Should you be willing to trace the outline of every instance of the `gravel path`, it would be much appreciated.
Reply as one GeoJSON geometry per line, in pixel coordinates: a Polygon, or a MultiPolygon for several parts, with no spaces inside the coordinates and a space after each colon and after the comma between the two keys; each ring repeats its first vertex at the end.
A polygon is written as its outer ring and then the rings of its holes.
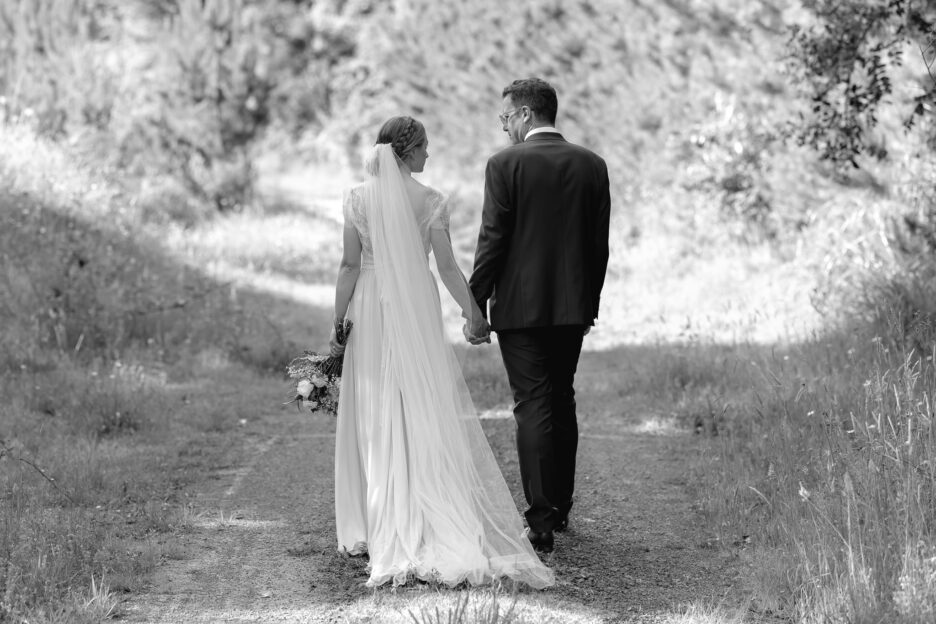
{"type": "MultiPolygon", "coordinates": [[[[189,493],[197,506],[190,527],[179,535],[181,558],[164,562],[155,573],[151,587],[126,603],[124,621],[163,623],[230,622],[336,622],[403,621],[399,607],[439,588],[365,589],[365,562],[340,556],[335,550],[332,488],[334,420],[286,409],[259,416],[232,434],[242,437],[241,451],[230,457],[228,468],[206,475],[189,493]]],[[[741,562],[734,554],[707,547],[686,483],[689,457],[698,441],[690,433],[649,422],[639,414],[604,414],[608,409],[590,411],[587,397],[579,397],[581,435],[576,502],[569,532],[557,536],[557,548],[546,560],[557,572],[558,586],[544,592],[521,592],[522,604],[543,607],[550,616],[540,621],[625,622],[690,622],[679,617],[689,605],[738,604],[741,562]]],[[[513,493],[520,494],[512,420],[504,418],[485,419],[484,426],[513,493]]],[[[584,353],[579,377],[607,375],[599,356],[584,353]]]]}

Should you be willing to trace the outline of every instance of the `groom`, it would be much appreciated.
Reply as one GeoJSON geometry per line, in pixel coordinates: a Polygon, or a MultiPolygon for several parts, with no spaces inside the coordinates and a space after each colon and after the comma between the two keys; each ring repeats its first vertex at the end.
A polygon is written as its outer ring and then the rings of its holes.
{"type": "MultiPolygon", "coordinates": [[[[486,166],[483,212],[470,287],[482,311],[486,312],[490,301],[490,327],[496,333],[513,395],[521,478],[529,509],[525,512],[531,542],[539,551],[550,552],[554,544],[553,532],[565,530],[572,505],[578,433],[573,384],[583,340],[597,317],[609,254],[610,193],[607,167],[602,158],[582,147],[567,142],[554,126],[557,110],[557,92],[546,82],[536,77],[515,81],[504,89],[500,121],[512,144],[489,159],[486,166]]],[[[483,321],[465,331],[472,337],[486,333],[483,321]]]]}

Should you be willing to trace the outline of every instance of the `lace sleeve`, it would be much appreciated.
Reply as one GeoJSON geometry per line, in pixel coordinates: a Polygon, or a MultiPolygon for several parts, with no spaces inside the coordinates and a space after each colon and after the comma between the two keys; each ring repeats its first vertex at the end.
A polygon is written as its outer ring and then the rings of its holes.
{"type": "Polygon", "coordinates": [[[432,229],[442,229],[448,231],[450,227],[451,205],[447,198],[441,193],[433,189],[427,194],[427,206],[429,215],[429,224],[432,229]]]}
{"type": "Polygon", "coordinates": [[[352,226],[360,232],[364,232],[366,228],[365,225],[363,202],[357,187],[346,189],[343,194],[343,213],[346,227],[352,226]]]}

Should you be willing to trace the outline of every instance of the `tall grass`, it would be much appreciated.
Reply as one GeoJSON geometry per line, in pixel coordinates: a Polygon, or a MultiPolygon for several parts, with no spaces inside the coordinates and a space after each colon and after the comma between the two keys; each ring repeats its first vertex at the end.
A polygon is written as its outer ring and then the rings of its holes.
{"type": "Polygon", "coordinates": [[[852,243],[836,247],[839,257],[827,256],[829,299],[828,315],[836,312],[841,328],[790,347],[768,351],[738,347],[732,377],[717,384],[707,382],[703,371],[694,376],[715,400],[720,427],[700,457],[698,485],[714,543],[743,552],[751,565],[750,585],[756,609],[785,615],[798,622],[932,622],[936,611],[936,429],[933,400],[936,395],[936,289],[931,266],[899,237],[901,218],[869,219],[870,209],[845,222],[837,235],[852,243]],[[856,219],[865,225],[850,231],[856,219]]]}

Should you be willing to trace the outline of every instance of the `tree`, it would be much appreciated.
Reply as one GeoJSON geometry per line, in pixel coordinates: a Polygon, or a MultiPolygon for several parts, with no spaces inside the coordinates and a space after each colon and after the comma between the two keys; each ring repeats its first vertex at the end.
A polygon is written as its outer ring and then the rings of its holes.
{"type": "Polygon", "coordinates": [[[936,4],[930,0],[815,0],[806,7],[815,21],[809,26],[793,26],[789,46],[791,67],[811,104],[811,112],[803,116],[795,134],[800,143],[816,149],[821,157],[837,165],[859,166],[858,160],[861,155],[885,158],[888,151],[871,139],[871,131],[878,125],[880,109],[894,96],[894,73],[903,63],[909,51],[923,54],[920,64],[920,93],[905,103],[904,124],[909,130],[936,100],[936,82],[923,70],[931,67],[934,56],[934,25],[936,21],[936,4]]]}

